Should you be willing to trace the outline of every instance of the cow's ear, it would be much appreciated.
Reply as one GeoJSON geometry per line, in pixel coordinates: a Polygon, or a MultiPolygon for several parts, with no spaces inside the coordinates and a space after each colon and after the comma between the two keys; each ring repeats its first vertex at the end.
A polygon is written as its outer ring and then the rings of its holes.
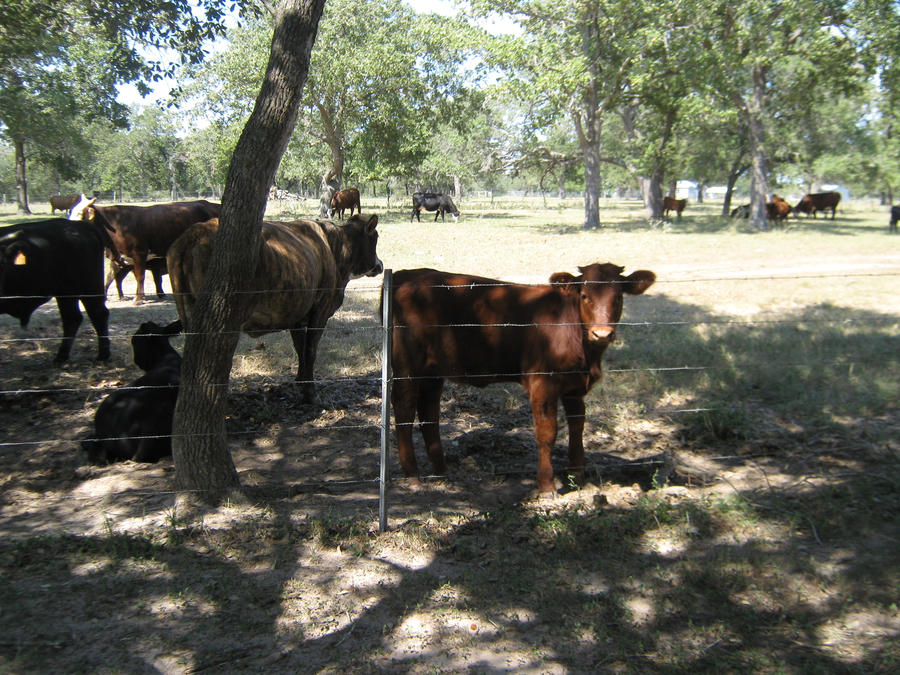
{"type": "Polygon", "coordinates": [[[623,287],[623,291],[628,294],[637,295],[644,293],[656,280],[656,276],[652,271],[646,270],[637,270],[626,277],[622,277],[623,287]]]}
{"type": "Polygon", "coordinates": [[[577,284],[579,283],[580,279],[567,272],[559,272],[551,275],[549,281],[551,285],[557,286],[561,292],[568,293],[577,293],[577,284]]]}
{"type": "Polygon", "coordinates": [[[82,212],[82,219],[88,221],[93,221],[95,217],[96,213],[95,209],[90,206],[86,206],[82,212]]]}
{"type": "Polygon", "coordinates": [[[374,215],[367,221],[366,229],[368,233],[372,233],[375,229],[378,223],[378,215],[374,215]]]}

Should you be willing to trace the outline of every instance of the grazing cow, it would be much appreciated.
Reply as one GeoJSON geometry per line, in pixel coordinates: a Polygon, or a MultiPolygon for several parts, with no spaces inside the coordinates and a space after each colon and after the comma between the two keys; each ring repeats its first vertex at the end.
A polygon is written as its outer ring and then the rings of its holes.
{"type": "MultiPolygon", "coordinates": [[[[95,204],[95,199],[88,199],[82,195],[82,200],[73,209],[70,218],[81,217],[84,213],[84,220],[96,219],[107,222],[114,230],[112,237],[119,255],[127,259],[132,265],[137,284],[135,305],[144,301],[144,279],[148,258],[152,255],[164,257],[169,247],[187,228],[196,223],[206,221],[219,215],[220,205],[203,200],[167,203],[143,207],[119,205],[100,207],[95,204]]],[[[158,296],[163,297],[161,286],[157,286],[158,296]]]]}
{"type": "Polygon", "coordinates": [[[795,214],[798,219],[801,212],[808,214],[808,217],[815,217],[818,211],[826,212],[830,208],[832,212],[832,220],[834,220],[837,208],[841,199],[841,194],[838,192],[822,192],[824,193],[805,194],[795,208],[795,214]]]}
{"type": "Polygon", "coordinates": [[[82,445],[92,463],[100,464],[128,460],[139,462],[156,462],[161,458],[172,454],[171,440],[173,415],[180,381],[181,357],[168,340],[182,331],[180,320],[164,327],[152,322],[143,322],[131,340],[135,363],[146,373],[126,387],[113,392],[102,401],[95,415],[93,436],[82,441],[82,445]]]}
{"type": "Polygon", "coordinates": [[[773,194],[772,201],[766,204],[766,210],[767,218],[777,223],[782,222],[787,218],[791,211],[791,207],[784,199],[777,195],[773,194]]]}
{"type": "MultiPolygon", "coordinates": [[[[105,288],[107,293],[111,284],[115,281],[119,300],[124,299],[122,284],[125,278],[134,268],[133,264],[121,257],[108,255],[110,266],[106,277],[105,288]]],[[[158,297],[164,297],[164,291],[162,281],[162,277],[168,273],[165,257],[149,257],[146,262],[146,269],[152,273],[156,290],[158,297]]]]}
{"type": "Polygon", "coordinates": [[[445,213],[450,212],[456,222],[460,213],[449,195],[439,193],[419,192],[413,193],[413,209],[411,217],[411,223],[414,216],[421,223],[420,213],[422,209],[435,212],[435,223],[440,214],[442,222],[445,222],[445,213]]]}
{"type": "Polygon", "coordinates": [[[750,211],[750,204],[744,204],[746,205],[741,205],[733,209],[730,214],[730,217],[735,218],[740,218],[749,219],[750,211]]]}
{"type": "Polygon", "coordinates": [[[80,201],[80,195],[54,195],[49,197],[49,201],[51,208],[51,215],[54,215],[56,210],[67,212],[80,201]]]}
{"type": "Polygon", "coordinates": [[[679,220],[681,219],[682,213],[686,207],[688,200],[685,198],[681,199],[677,199],[671,196],[666,196],[663,200],[663,217],[668,219],[670,211],[675,211],[679,220]]]}
{"type": "Polygon", "coordinates": [[[53,362],[58,364],[68,360],[76,333],[83,319],[78,303],[83,305],[98,336],[98,360],[106,360],[110,354],[110,341],[108,337],[108,310],[105,304],[104,279],[104,249],[111,249],[113,245],[110,235],[100,224],[57,218],[15,225],[0,229],[0,312],[12,315],[25,327],[35,309],[55,296],[62,323],[64,337],[53,362]]]}
{"type": "MultiPolygon", "coordinates": [[[[351,278],[379,275],[384,267],[377,255],[377,215],[367,219],[357,213],[341,225],[321,220],[298,220],[290,222],[262,222],[262,237],[256,274],[249,286],[260,293],[254,301],[252,313],[241,330],[253,336],[289,329],[299,361],[297,379],[301,384],[302,401],[311,402],[316,398],[313,371],[318,345],[327,321],[342,304],[346,285],[351,278]]],[[[201,286],[218,228],[218,219],[195,225],[174,243],[166,258],[179,315],[187,329],[191,330],[191,317],[195,303],[194,294],[201,286]]]]}
{"type": "Polygon", "coordinates": [[[333,218],[335,213],[338,213],[338,217],[343,219],[345,210],[349,208],[351,217],[355,208],[357,213],[361,213],[360,196],[358,189],[354,188],[349,188],[336,192],[331,201],[331,207],[329,213],[329,217],[333,218]]]}
{"type": "Polygon", "coordinates": [[[393,304],[392,395],[401,468],[406,476],[418,483],[419,474],[413,448],[412,427],[417,414],[432,468],[439,474],[446,470],[439,432],[439,404],[445,378],[480,387],[496,382],[520,382],[530,399],[538,449],[538,488],[544,494],[555,493],[551,455],[557,433],[557,410],[560,399],[569,423],[569,472],[581,481],[584,471],[583,433],[585,410],[584,397],[601,376],[601,356],[612,341],[623,309],[623,293],[640,295],[656,281],[654,273],[641,269],[625,277],[621,267],[607,263],[580,267],[581,276],[558,272],[550,277],[550,285],[531,286],[505,283],[497,280],[428,269],[402,270],[394,274],[393,304]]]}
{"type": "Polygon", "coordinates": [[[897,233],[898,229],[898,221],[900,221],[900,206],[892,206],[890,212],[889,233],[897,233]]]}

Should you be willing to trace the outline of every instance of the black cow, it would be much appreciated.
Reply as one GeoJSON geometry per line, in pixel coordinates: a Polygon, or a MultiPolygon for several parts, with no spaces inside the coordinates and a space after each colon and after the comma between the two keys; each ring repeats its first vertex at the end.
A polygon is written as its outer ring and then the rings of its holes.
{"type": "Polygon", "coordinates": [[[104,249],[114,250],[110,235],[101,224],[56,218],[10,226],[0,230],[0,311],[18,319],[25,328],[34,310],[52,297],[56,297],[63,328],[63,339],[54,361],[60,364],[69,358],[74,339],[83,318],[77,302],[83,305],[98,336],[98,360],[106,360],[110,354],[110,342],[108,336],[108,310],[105,304],[104,277],[104,249]]]}
{"type": "Polygon", "coordinates": [[[452,214],[454,219],[458,219],[460,213],[449,196],[441,193],[417,192],[413,194],[413,209],[411,217],[411,223],[414,216],[419,222],[421,221],[420,214],[422,209],[435,212],[435,223],[439,214],[443,223],[445,220],[444,214],[448,212],[452,214]]]}
{"type": "Polygon", "coordinates": [[[81,442],[92,463],[98,464],[129,460],[140,462],[156,462],[161,458],[172,454],[171,439],[173,417],[180,380],[181,357],[168,341],[183,329],[179,319],[165,328],[153,322],[144,322],[132,338],[134,361],[146,373],[126,387],[113,392],[102,401],[95,415],[93,436],[81,442]]]}
{"type": "Polygon", "coordinates": [[[735,207],[730,213],[730,217],[735,218],[740,218],[749,219],[750,211],[750,204],[746,204],[735,207]]]}
{"type": "Polygon", "coordinates": [[[889,231],[891,233],[897,233],[898,229],[898,221],[900,221],[900,206],[892,206],[890,214],[889,231]]]}

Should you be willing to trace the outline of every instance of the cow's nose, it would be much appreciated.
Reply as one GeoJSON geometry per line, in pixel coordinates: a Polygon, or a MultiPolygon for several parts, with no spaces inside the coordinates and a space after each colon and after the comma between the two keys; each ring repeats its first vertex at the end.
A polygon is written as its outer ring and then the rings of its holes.
{"type": "Polygon", "coordinates": [[[600,341],[613,342],[615,339],[615,328],[612,326],[598,325],[600,326],[592,326],[588,332],[589,338],[592,341],[600,341]]]}
{"type": "Polygon", "coordinates": [[[384,271],[383,263],[379,259],[376,264],[367,274],[367,276],[376,276],[380,274],[384,271]]]}

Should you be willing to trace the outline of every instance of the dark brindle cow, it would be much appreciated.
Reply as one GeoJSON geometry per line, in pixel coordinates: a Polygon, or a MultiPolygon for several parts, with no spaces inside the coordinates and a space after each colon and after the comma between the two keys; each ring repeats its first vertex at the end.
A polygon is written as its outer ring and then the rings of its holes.
{"type": "Polygon", "coordinates": [[[177,321],[165,327],[149,322],[143,323],[131,340],[135,363],[146,373],[126,387],[113,392],[102,401],[95,415],[93,436],[82,441],[82,445],[92,463],[105,463],[128,460],[139,462],[154,462],[172,454],[171,441],[173,415],[180,381],[181,357],[168,341],[181,331],[181,322],[177,321]]]}
{"type": "Polygon", "coordinates": [[[677,215],[678,219],[680,219],[688,201],[686,198],[681,199],[677,199],[671,196],[666,196],[663,200],[663,217],[668,219],[670,211],[675,211],[677,215]]]}
{"type": "MultiPolygon", "coordinates": [[[[383,266],[377,255],[377,215],[368,219],[356,213],[342,225],[320,220],[298,220],[290,222],[262,222],[262,238],[256,275],[249,285],[260,293],[254,303],[251,316],[242,327],[243,332],[254,336],[289,329],[299,360],[297,379],[300,383],[303,400],[310,403],[315,399],[314,366],[318,345],[327,321],[342,304],[346,285],[350,279],[381,274],[383,266]]],[[[201,286],[218,228],[218,219],[193,226],[173,244],[166,259],[179,314],[187,329],[191,329],[191,317],[196,303],[193,295],[201,286]]]]}
{"type": "Polygon", "coordinates": [[[889,233],[897,233],[898,229],[898,221],[900,221],[900,206],[892,206],[890,213],[889,229],[889,233]]]}
{"type": "MultiPolygon", "coordinates": [[[[95,219],[108,223],[114,230],[112,237],[119,255],[132,265],[137,284],[135,303],[140,304],[144,299],[144,279],[150,255],[164,257],[170,245],[193,224],[218,217],[221,205],[203,200],[169,203],[147,206],[114,205],[102,207],[96,205],[94,200],[82,196],[82,200],[73,208],[71,218],[84,216],[86,220],[95,219]]],[[[162,297],[161,287],[157,286],[158,294],[162,297]]]]}
{"type": "Polygon", "coordinates": [[[824,192],[824,193],[805,194],[794,209],[797,219],[801,212],[808,214],[808,217],[815,217],[818,211],[826,212],[830,208],[832,212],[832,220],[834,220],[837,208],[841,199],[841,194],[838,192],[824,192]]]}
{"type": "Polygon", "coordinates": [[[418,482],[419,474],[412,443],[412,427],[417,413],[427,452],[435,472],[444,473],[445,465],[439,430],[440,397],[445,379],[482,387],[495,382],[520,382],[530,398],[538,450],[538,488],[543,494],[556,492],[550,456],[557,436],[557,406],[561,400],[569,426],[569,472],[581,481],[584,471],[583,433],[585,410],[584,397],[601,376],[601,358],[614,337],[623,307],[623,294],[640,295],[656,281],[654,273],[642,269],[624,277],[620,267],[609,263],[580,267],[581,276],[558,272],[550,277],[550,285],[534,286],[511,284],[491,279],[424,269],[398,271],[394,276],[392,365],[394,378],[392,395],[401,468],[406,476],[418,482]]]}
{"type": "Polygon", "coordinates": [[[108,336],[108,310],[105,304],[104,279],[104,250],[113,246],[109,233],[98,224],[56,218],[0,228],[0,311],[18,319],[25,328],[34,310],[52,297],[56,298],[63,329],[63,339],[53,362],[62,363],[69,358],[74,338],[83,319],[78,303],[83,305],[98,336],[98,360],[106,360],[110,354],[110,342],[108,336]]]}
{"type": "Polygon", "coordinates": [[[420,214],[422,209],[435,212],[435,223],[439,215],[443,223],[445,220],[445,213],[450,213],[457,221],[460,213],[453,202],[450,196],[439,193],[418,192],[413,194],[413,209],[411,217],[411,223],[414,216],[419,222],[421,221],[420,214]]]}
{"type": "Polygon", "coordinates": [[[51,207],[51,215],[54,215],[56,210],[67,212],[80,201],[80,195],[54,195],[49,198],[49,202],[51,207]]]}
{"type": "Polygon", "coordinates": [[[332,198],[329,216],[333,218],[336,212],[339,218],[343,219],[345,210],[349,208],[351,217],[355,208],[357,213],[361,213],[360,196],[358,189],[354,188],[350,188],[339,191],[332,198]]]}

